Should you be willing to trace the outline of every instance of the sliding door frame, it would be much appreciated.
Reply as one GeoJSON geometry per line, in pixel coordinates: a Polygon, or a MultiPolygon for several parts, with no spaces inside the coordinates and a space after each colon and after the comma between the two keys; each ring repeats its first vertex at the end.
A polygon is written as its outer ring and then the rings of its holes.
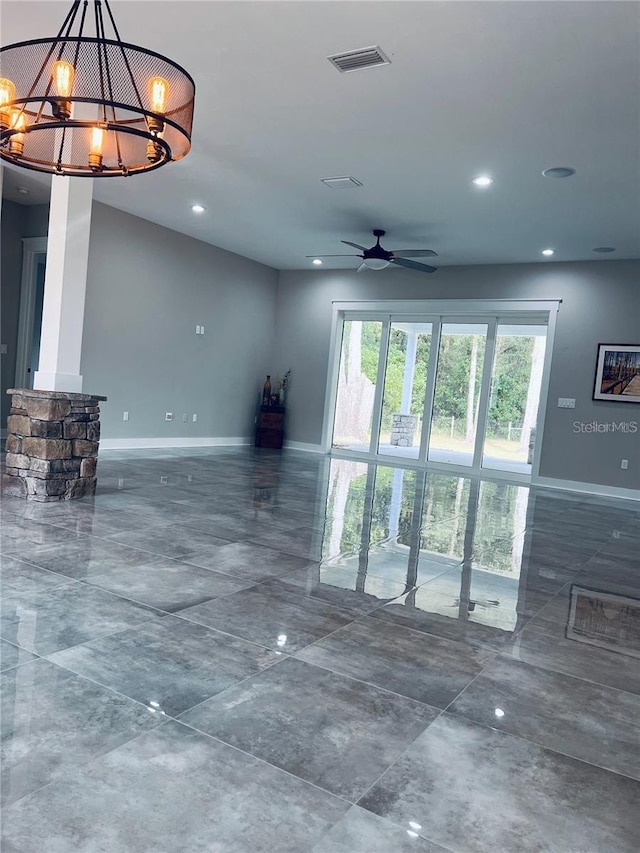
{"type": "Polygon", "coordinates": [[[322,435],[322,450],[336,457],[400,467],[445,471],[496,479],[506,479],[518,482],[528,482],[539,474],[556,321],[561,299],[537,300],[412,300],[392,301],[334,302],[322,435]],[[498,324],[511,321],[536,321],[546,322],[547,336],[531,475],[482,468],[483,452],[498,324]],[[469,466],[428,461],[431,425],[442,324],[451,323],[482,323],[487,325],[477,427],[474,445],[473,464],[469,466]],[[378,453],[386,368],[391,325],[398,322],[432,323],[432,328],[423,413],[423,426],[418,458],[414,459],[378,453]],[[340,361],[345,320],[382,322],[381,340],[373,405],[371,436],[367,452],[332,447],[340,361]]]}

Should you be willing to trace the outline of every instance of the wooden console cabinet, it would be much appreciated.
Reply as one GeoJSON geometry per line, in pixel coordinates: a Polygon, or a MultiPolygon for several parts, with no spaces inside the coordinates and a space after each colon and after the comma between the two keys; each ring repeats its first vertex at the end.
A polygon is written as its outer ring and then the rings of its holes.
{"type": "Polygon", "coordinates": [[[281,449],[283,445],[285,408],[277,406],[261,406],[256,427],[255,446],[260,447],[276,449],[281,449]]]}

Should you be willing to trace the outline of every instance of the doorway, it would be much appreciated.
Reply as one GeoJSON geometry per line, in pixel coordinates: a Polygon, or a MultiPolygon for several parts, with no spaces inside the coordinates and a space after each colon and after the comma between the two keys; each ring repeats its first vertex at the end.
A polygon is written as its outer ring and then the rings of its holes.
{"type": "Polygon", "coordinates": [[[537,469],[537,453],[542,435],[541,400],[545,396],[550,366],[549,333],[553,331],[558,302],[549,311],[534,303],[529,311],[522,304],[502,311],[476,312],[477,304],[465,315],[432,315],[380,313],[336,310],[334,337],[334,368],[328,390],[329,418],[325,426],[325,443],[335,454],[370,460],[385,460],[437,468],[456,468],[471,473],[502,472],[528,479],[537,469]]]}
{"type": "Polygon", "coordinates": [[[16,361],[15,388],[33,388],[34,377],[39,361],[45,279],[47,238],[23,238],[23,252],[22,275],[16,361]]]}

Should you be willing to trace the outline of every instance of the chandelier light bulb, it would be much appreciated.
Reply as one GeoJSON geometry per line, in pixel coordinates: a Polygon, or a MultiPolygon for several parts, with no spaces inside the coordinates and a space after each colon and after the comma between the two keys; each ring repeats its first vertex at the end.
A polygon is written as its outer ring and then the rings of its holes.
{"type": "Polygon", "coordinates": [[[53,82],[55,91],[57,96],[64,99],[63,101],[51,100],[51,106],[53,114],[58,120],[67,121],[71,115],[71,103],[69,99],[72,91],[75,73],[73,65],[65,60],[57,60],[53,66],[53,82]]]}
{"type": "Polygon", "coordinates": [[[169,85],[167,81],[160,77],[155,77],[150,82],[151,108],[153,112],[164,114],[166,109],[166,103],[169,90],[169,85]]]}
{"type": "Polygon", "coordinates": [[[92,170],[98,171],[102,168],[104,136],[105,132],[103,128],[95,126],[91,130],[91,141],[89,153],[89,165],[92,170]]]}
{"type": "MultiPolygon", "coordinates": [[[[163,77],[156,77],[151,80],[149,85],[150,93],[151,111],[164,115],[166,108],[166,102],[169,89],[169,84],[163,77]]],[[[150,133],[154,136],[159,136],[163,133],[165,125],[161,119],[151,116],[148,119],[148,125],[150,133]]]]}
{"type": "Polygon", "coordinates": [[[53,70],[53,79],[57,95],[64,98],[70,98],[73,86],[75,72],[72,64],[64,60],[59,60],[54,63],[53,70]]]}
{"type": "Polygon", "coordinates": [[[18,157],[22,156],[24,149],[24,130],[26,126],[26,117],[23,111],[19,109],[13,109],[11,119],[11,128],[19,132],[12,134],[10,141],[10,152],[12,156],[18,157]]]}
{"type": "Polygon", "coordinates": [[[0,126],[4,129],[8,128],[11,123],[11,111],[5,106],[15,99],[16,90],[15,85],[11,80],[4,78],[0,78],[0,126]]]}

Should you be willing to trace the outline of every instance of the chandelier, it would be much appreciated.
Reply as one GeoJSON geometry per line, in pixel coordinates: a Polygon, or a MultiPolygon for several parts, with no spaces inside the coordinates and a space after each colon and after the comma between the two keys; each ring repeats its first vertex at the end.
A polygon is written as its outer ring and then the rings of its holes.
{"type": "Polygon", "coordinates": [[[121,40],[108,0],[93,0],[93,15],[87,15],[89,2],[76,0],[72,5],[57,35],[53,38],[38,39],[12,44],[0,49],[0,158],[19,166],[58,175],[97,177],[126,176],[150,171],[185,156],[190,151],[195,91],[194,81],[188,73],[176,63],[154,52],[121,40]],[[95,36],[84,35],[88,17],[95,20],[95,36]],[[114,36],[107,39],[105,20],[114,36]]]}

